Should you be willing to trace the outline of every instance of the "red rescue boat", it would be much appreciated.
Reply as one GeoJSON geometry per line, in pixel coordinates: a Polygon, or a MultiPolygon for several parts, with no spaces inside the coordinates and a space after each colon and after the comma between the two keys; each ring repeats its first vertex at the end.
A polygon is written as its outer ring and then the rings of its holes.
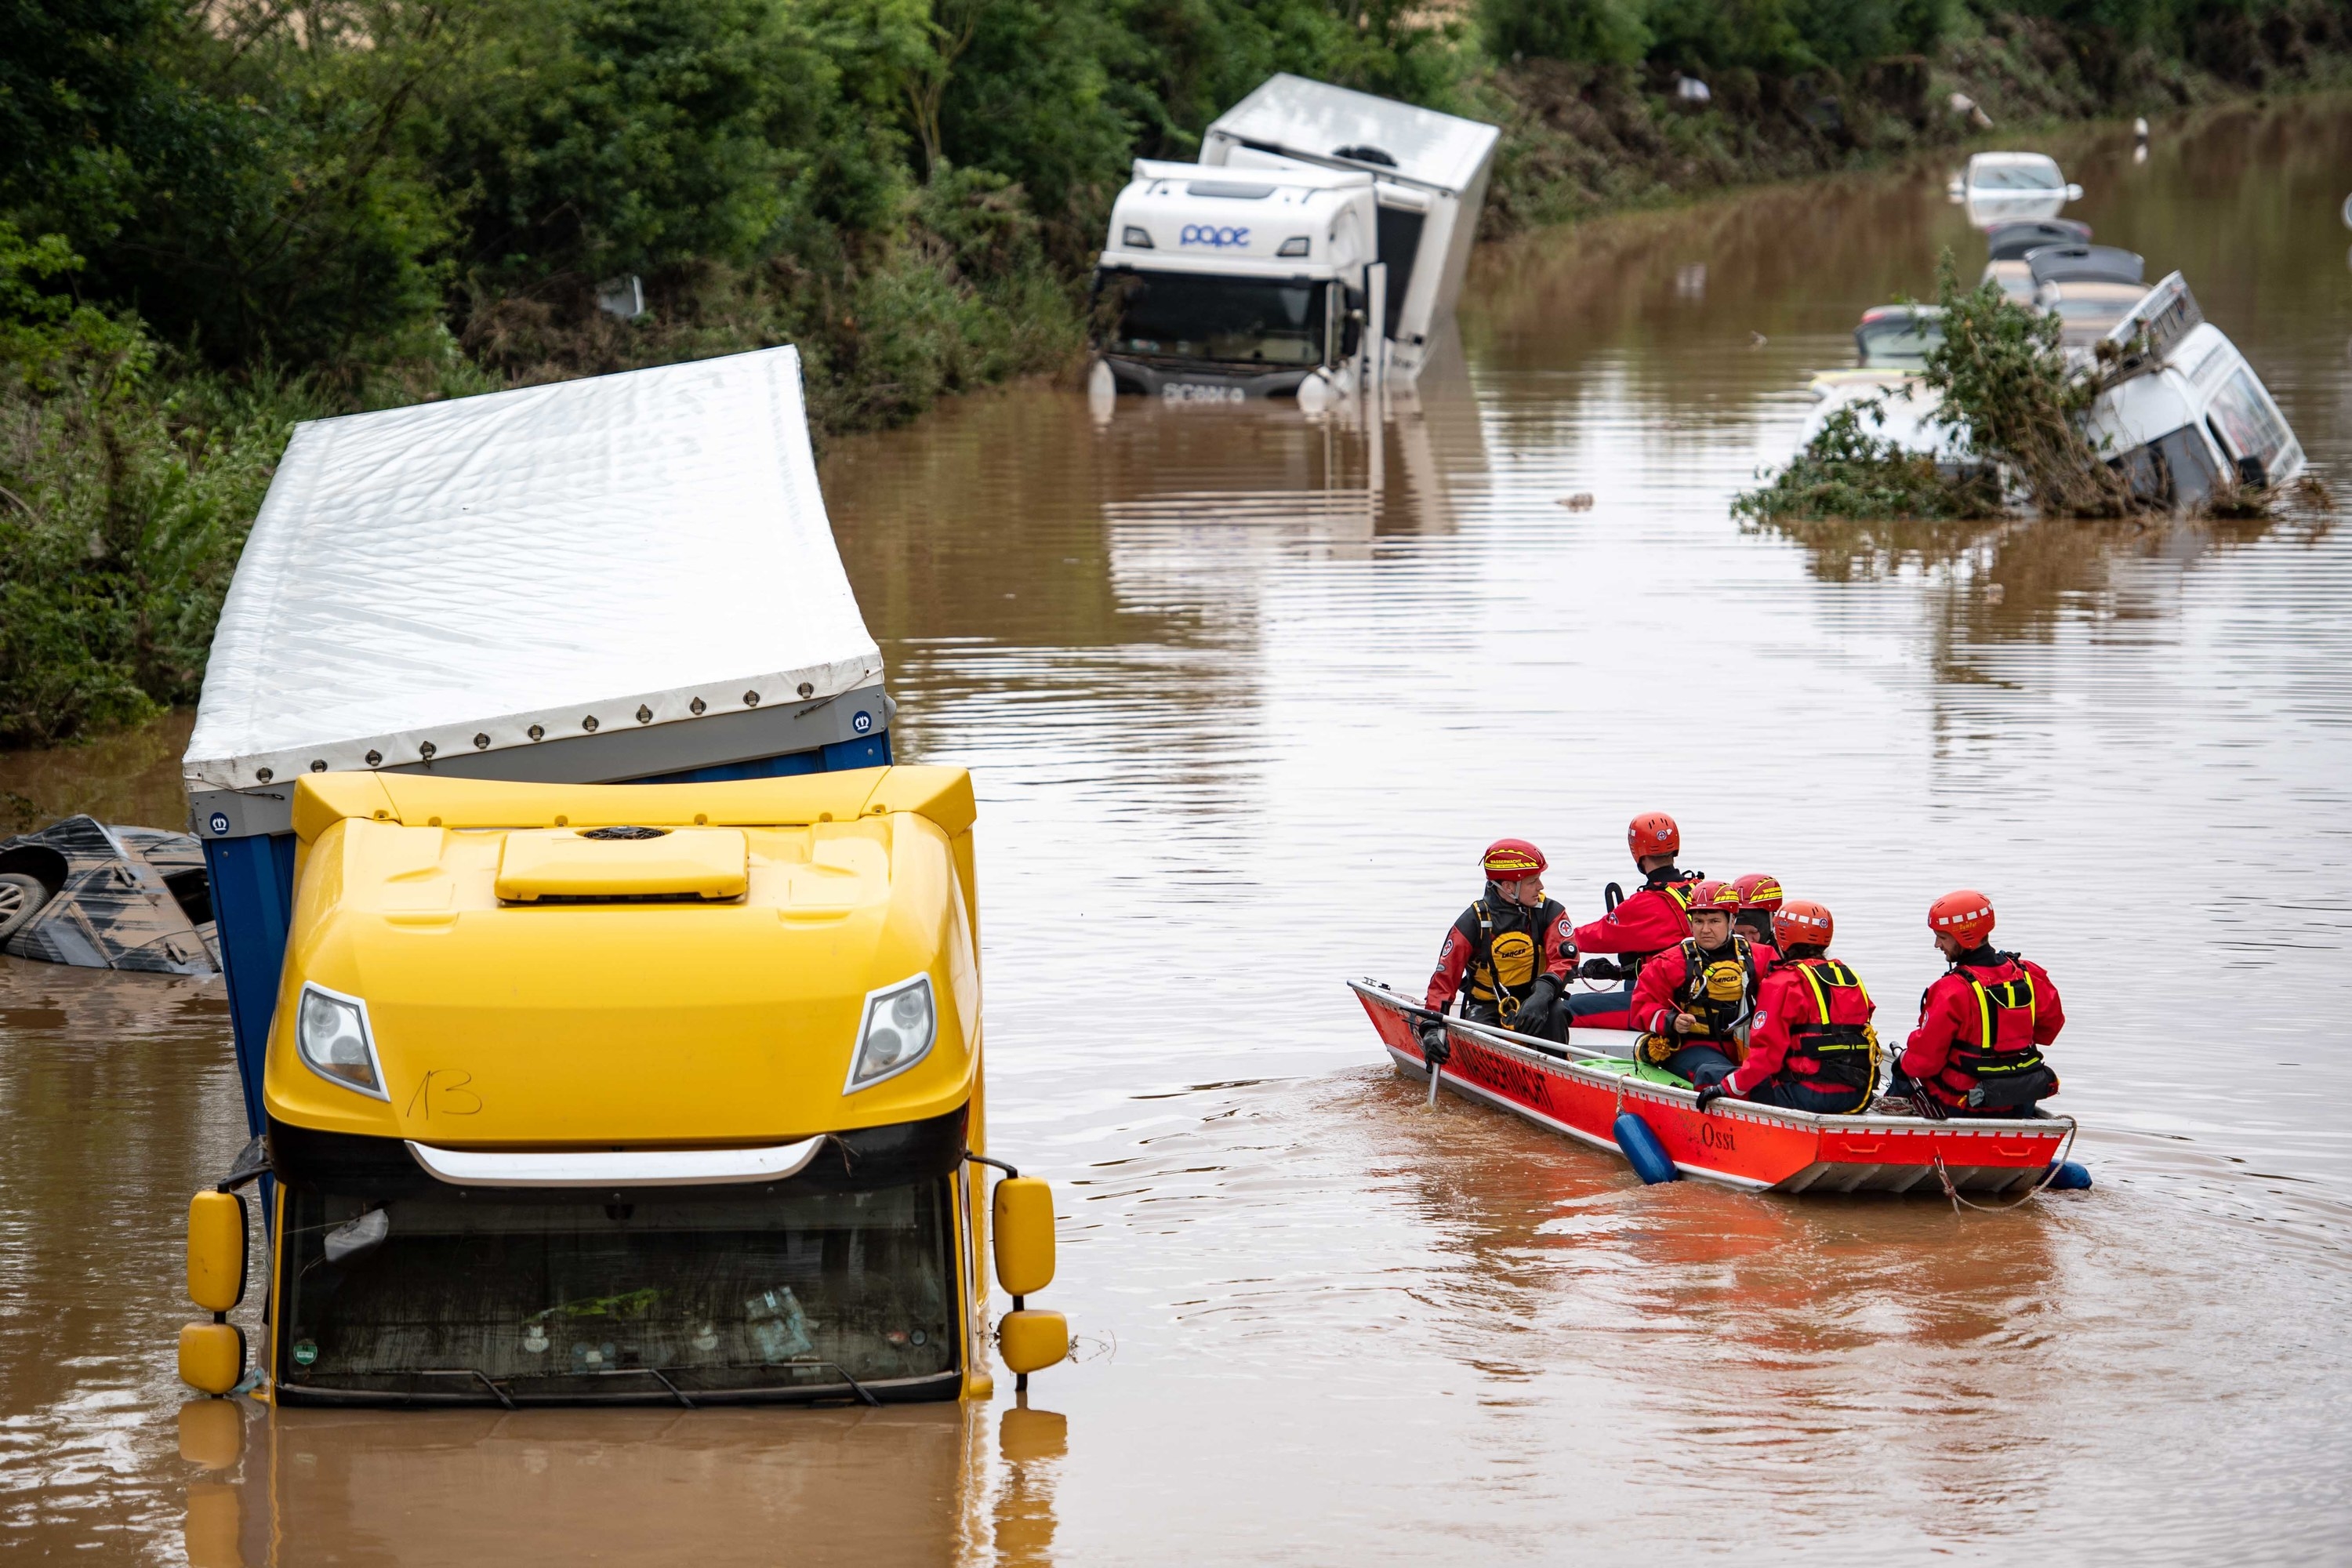
{"type": "MultiPolygon", "coordinates": [[[[1452,1054],[1439,1072],[1442,1085],[1612,1153],[1622,1153],[1613,1130],[1621,1111],[1637,1115],[1681,1173],[1748,1190],[1787,1193],[1943,1192],[1937,1167],[1958,1193],[1998,1194],[2039,1186],[2062,1159],[2076,1128],[2072,1119],[1935,1121],[1906,1114],[1822,1115],[1722,1098],[1702,1115],[1691,1089],[1643,1076],[1633,1061],[1634,1033],[1573,1028],[1564,1047],[1449,1016],[1444,1019],[1452,1054]]],[[[1431,1015],[1410,1000],[1368,980],[1351,982],[1396,1066],[1425,1082],[1429,1069],[1418,1035],[1431,1015]]]]}

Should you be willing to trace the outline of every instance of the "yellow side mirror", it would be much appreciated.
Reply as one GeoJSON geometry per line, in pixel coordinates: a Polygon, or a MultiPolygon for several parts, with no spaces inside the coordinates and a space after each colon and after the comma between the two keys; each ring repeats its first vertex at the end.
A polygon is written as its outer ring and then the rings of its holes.
{"type": "Polygon", "coordinates": [[[1009,1295],[1022,1297],[1045,1289],[1055,1275],[1055,1226],[1050,1184],[1036,1177],[1008,1177],[996,1184],[992,1204],[992,1244],[997,1280],[1009,1295]]]}
{"type": "Polygon", "coordinates": [[[1056,1310],[1024,1310],[1006,1313],[999,1321],[999,1347],[1008,1368],[1022,1375],[1056,1364],[1067,1356],[1069,1345],[1068,1328],[1064,1315],[1056,1310]]]}
{"type": "Polygon", "coordinates": [[[216,1313],[233,1310],[243,1298],[247,1279],[247,1213],[243,1197],[234,1194],[205,1192],[192,1197],[188,1214],[186,1270],[188,1297],[200,1308],[216,1313]]]}
{"type": "Polygon", "coordinates": [[[231,1323],[216,1322],[184,1324],[180,1334],[178,1358],[179,1373],[184,1382],[207,1394],[223,1395],[232,1391],[243,1376],[245,1363],[245,1339],[242,1331],[231,1323]]]}

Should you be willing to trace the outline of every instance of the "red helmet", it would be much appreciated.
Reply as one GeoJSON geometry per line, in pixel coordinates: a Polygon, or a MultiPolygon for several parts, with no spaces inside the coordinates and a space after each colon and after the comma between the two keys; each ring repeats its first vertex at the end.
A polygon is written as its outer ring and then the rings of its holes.
{"type": "Polygon", "coordinates": [[[1775,911],[1782,906],[1783,889],[1776,879],[1764,874],[1750,874],[1738,878],[1733,884],[1739,896],[1738,909],[1775,911]]]}
{"type": "Polygon", "coordinates": [[[1931,904],[1927,924],[1938,934],[1951,934],[1965,950],[1980,946],[1995,928],[1995,915],[1989,899],[1979,892],[1965,889],[1946,894],[1931,904]]]}
{"type": "Polygon", "coordinates": [[[1793,945],[1808,943],[1826,948],[1832,941],[1834,929],[1833,917],[1824,906],[1809,900],[1792,900],[1783,903],[1774,911],[1772,928],[1775,943],[1784,950],[1793,945]]]}
{"type": "Polygon", "coordinates": [[[1629,826],[1628,837],[1631,853],[1636,861],[1653,855],[1677,856],[1680,849],[1679,827],[1670,816],[1660,812],[1649,812],[1636,816],[1629,826]]]}
{"type": "Polygon", "coordinates": [[[1547,868],[1546,858],[1537,847],[1524,839],[1506,838],[1496,841],[1484,852],[1482,865],[1490,880],[1517,881],[1542,873],[1547,868]]]}
{"type": "Polygon", "coordinates": [[[1728,915],[1734,914],[1740,906],[1740,896],[1734,884],[1711,879],[1697,883],[1688,889],[1686,909],[1694,912],[1706,909],[1713,909],[1728,915]]]}

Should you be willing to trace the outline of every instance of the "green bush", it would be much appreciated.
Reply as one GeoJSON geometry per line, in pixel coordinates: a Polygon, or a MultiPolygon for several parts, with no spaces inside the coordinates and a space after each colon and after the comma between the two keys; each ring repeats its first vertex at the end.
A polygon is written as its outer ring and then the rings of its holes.
{"type": "Polygon", "coordinates": [[[1734,513],[1764,523],[1833,521],[1932,521],[1997,516],[2000,500],[1998,485],[1979,469],[1960,478],[1943,474],[1933,458],[1907,451],[1871,432],[1884,426],[1884,405],[1878,399],[1866,399],[1833,411],[1803,450],[1765,487],[1737,498],[1734,513]]]}
{"type": "Polygon", "coordinates": [[[0,220],[0,744],[39,742],[136,721],[196,694],[215,617],[243,539],[289,434],[299,395],[265,376],[219,400],[206,419],[195,419],[153,385],[157,349],[134,317],[75,304],[40,286],[79,270],[80,261],[56,235],[30,243],[0,220]]]}
{"type": "Polygon", "coordinates": [[[1636,0],[1486,0],[1482,16],[1492,51],[1503,58],[1534,57],[1608,65],[1632,66],[1644,58],[1653,37],[1636,0]]]}

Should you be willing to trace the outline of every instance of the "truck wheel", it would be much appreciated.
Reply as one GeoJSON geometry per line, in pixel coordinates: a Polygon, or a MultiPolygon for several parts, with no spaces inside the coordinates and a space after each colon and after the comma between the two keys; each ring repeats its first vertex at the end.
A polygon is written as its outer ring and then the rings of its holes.
{"type": "Polygon", "coordinates": [[[50,897],[46,885],[37,878],[21,872],[0,872],[0,941],[5,941],[34,918],[50,897]]]}

